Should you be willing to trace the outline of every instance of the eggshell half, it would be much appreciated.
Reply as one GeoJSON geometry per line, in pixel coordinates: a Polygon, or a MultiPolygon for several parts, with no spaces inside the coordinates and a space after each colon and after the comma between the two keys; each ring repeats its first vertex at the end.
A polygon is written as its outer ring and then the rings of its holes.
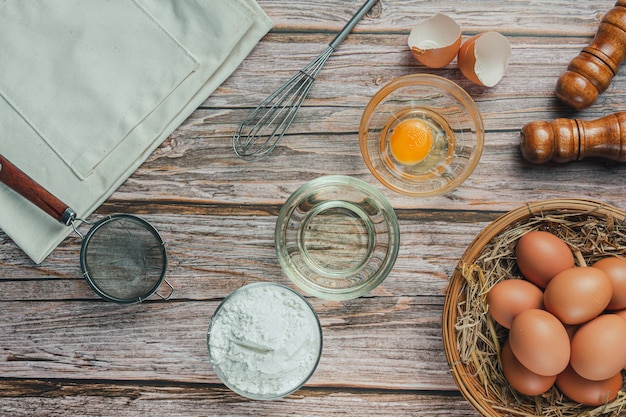
{"type": "Polygon", "coordinates": [[[415,59],[424,65],[433,68],[440,68],[445,66],[451,62],[457,54],[461,45],[462,37],[460,26],[451,18],[442,14],[438,13],[433,16],[419,22],[414,26],[409,35],[408,40],[408,45],[415,59]]]}
{"type": "Polygon", "coordinates": [[[476,84],[487,87],[493,87],[503,78],[506,70],[511,53],[510,45],[507,38],[498,32],[485,32],[473,36],[465,41],[460,48],[458,54],[458,64],[459,68],[465,77],[476,84]]]}

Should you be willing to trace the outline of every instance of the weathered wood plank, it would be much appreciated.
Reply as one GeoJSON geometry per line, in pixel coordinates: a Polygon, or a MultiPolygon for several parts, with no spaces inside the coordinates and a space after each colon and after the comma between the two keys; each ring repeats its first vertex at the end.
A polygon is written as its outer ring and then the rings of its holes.
{"type": "Polygon", "coordinates": [[[345,390],[305,388],[281,401],[262,402],[245,400],[226,389],[206,384],[174,385],[145,382],[109,383],[44,380],[0,381],[0,413],[16,417],[64,417],[68,415],[95,416],[132,416],[152,414],[157,410],[159,414],[173,417],[214,416],[240,417],[244,415],[280,417],[295,416],[317,417],[336,414],[339,408],[349,409],[349,415],[388,416],[391,411],[394,416],[405,417],[440,416],[451,417],[476,415],[467,402],[457,394],[436,395],[428,392],[400,392],[380,390],[345,390]]]}
{"type": "MultiPolygon", "coordinates": [[[[410,0],[382,0],[369,17],[364,19],[355,29],[355,33],[366,31],[407,31],[420,20],[438,12],[443,13],[455,19],[465,31],[474,32],[497,28],[508,33],[530,33],[540,36],[549,36],[585,33],[590,35],[594,33],[601,16],[616,3],[610,0],[590,2],[577,2],[574,8],[570,3],[558,0],[551,0],[538,2],[529,0],[513,0],[502,3],[491,1],[442,2],[437,0],[428,0],[417,2],[410,0]]],[[[326,3],[312,0],[305,1],[291,0],[258,0],[260,4],[272,18],[275,24],[275,31],[282,32],[304,31],[311,32],[338,31],[363,2],[359,0],[346,0],[332,3],[330,8],[326,3]]]]}
{"type": "Polygon", "coordinates": [[[204,140],[176,139],[169,144],[177,148],[174,159],[168,157],[168,153],[155,154],[154,159],[145,165],[114,195],[113,199],[165,199],[171,201],[178,199],[199,204],[225,202],[255,207],[261,204],[281,205],[295,189],[307,181],[326,174],[344,174],[361,178],[382,190],[396,208],[463,210],[471,209],[492,210],[495,203],[500,210],[509,210],[522,204],[528,199],[540,199],[552,197],[583,196],[625,206],[622,189],[622,180],[626,169],[626,165],[603,161],[585,161],[567,164],[549,164],[537,167],[524,161],[519,151],[519,130],[486,133],[484,153],[477,168],[468,180],[451,193],[433,198],[418,198],[391,193],[376,181],[367,169],[360,154],[357,135],[320,134],[314,136],[314,141],[307,135],[291,135],[286,137],[267,160],[250,163],[236,160],[230,144],[230,137],[208,137],[204,140]]]}
{"type": "Polygon", "coordinates": [[[236,160],[230,144],[232,132],[252,107],[323,50],[363,1],[258,0],[276,25],[228,80],[192,114],[93,216],[126,211],[144,216],[160,230],[167,242],[170,260],[167,277],[177,289],[172,299],[123,307],[100,300],[79,276],[79,238],[69,237],[45,262],[36,266],[0,230],[0,415],[28,416],[105,415],[135,416],[148,414],[245,416],[280,415],[332,416],[337,415],[452,416],[477,415],[458,392],[446,365],[441,338],[441,314],[447,281],[466,247],[482,229],[499,215],[532,200],[559,197],[589,197],[626,208],[623,180],[626,166],[598,160],[562,165],[533,166],[523,161],[518,151],[519,129],[532,120],[565,117],[598,118],[610,112],[626,110],[626,69],[622,68],[595,106],[576,114],[555,100],[553,90],[557,78],[593,35],[602,16],[615,1],[512,0],[504,3],[489,1],[442,2],[438,0],[382,0],[328,60],[290,131],[268,160],[251,163],[236,160]],[[291,285],[277,262],[273,240],[274,222],[282,204],[300,184],[325,174],[345,174],[361,178],[380,189],[390,200],[400,219],[402,245],[395,267],[385,282],[366,297],[341,303],[310,298],[324,327],[324,353],[318,369],[306,387],[282,401],[250,402],[222,387],[212,370],[206,354],[206,332],[211,315],[223,297],[246,282],[272,281],[291,285]],[[429,72],[450,79],[465,88],[481,109],[486,129],[486,145],[479,165],[467,182],[449,194],[425,199],[396,195],[377,183],[364,165],[358,146],[358,124],[366,103],[384,84],[401,75],[429,72]],[[464,38],[485,30],[501,30],[511,41],[512,54],[505,78],[493,89],[472,85],[460,73],[455,62],[442,69],[428,69],[413,60],[405,41],[416,22],[437,12],[446,13],[461,25],[464,38]]]}
{"type": "MultiPolygon", "coordinates": [[[[244,213],[237,215],[186,215],[169,213],[169,206],[156,206],[153,214],[140,214],[160,231],[167,245],[169,265],[167,277],[177,288],[173,298],[203,300],[226,296],[233,288],[228,282],[240,280],[286,280],[277,260],[274,242],[275,215],[250,217],[244,213]],[[198,279],[214,280],[213,289],[197,288],[198,279]]],[[[449,276],[464,248],[488,222],[496,217],[498,213],[486,213],[479,217],[471,213],[451,213],[397,211],[400,219],[401,243],[398,259],[390,276],[384,284],[386,294],[407,295],[403,282],[426,285],[424,294],[441,294],[449,276]],[[440,230],[436,235],[429,232],[434,228],[440,230]],[[453,217],[457,223],[448,223],[453,217]]],[[[70,237],[39,266],[34,266],[13,243],[7,240],[0,254],[0,264],[4,265],[0,288],[0,300],[31,300],[81,299],[89,294],[81,278],[79,264],[80,240],[76,237],[70,237]]]]}
{"type": "MultiPolygon", "coordinates": [[[[549,38],[509,37],[512,53],[505,78],[494,88],[478,87],[467,81],[459,71],[455,61],[441,69],[432,69],[419,64],[412,56],[406,44],[408,34],[390,34],[383,37],[370,34],[361,34],[347,40],[327,61],[307,98],[307,105],[323,105],[331,108],[364,103],[384,84],[399,76],[414,73],[429,73],[442,76],[460,84],[476,97],[477,101],[514,93],[524,97],[529,93],[531,98],[540,93],[551,96],[557,78],[571,60],[591,40],[587,37],[549,38]],[[550,86],[542,92],[544,85],[550,86]],[[541,72],[536,68],[541,64],[541,72]],[[528,80],[535,81],[529,85],[528,80]]],[[[274,34],[257,47],[237,71],[218,89],[221,94],[209,97],[204,105],[208,107],[230,107],[234,105],[252,107],[320,53],[320,38],[313,34],[291,36],[287,43],[284,34],[274,34]],[[230,100],[235,94],[238,100],[230,100]]]]}
{"type": "MultiPolygon", "coordinates": [[[[77,378],[91,380],[132,380],[177,381],[188,383],[219,383],[208,360],[206,345],[207,328],[218,301],[152,302],[123,307],[103,302],[4,302],[0,329],[3,339],[0,348],[3,378],[77,378]]],[[[323,358],[308,385],[322,387],[378,388],[400,390],[452,390],[456,388],[448,370],[442,348],[441,326],[442,297],[403,296],[363,298],[345,302],[329,302],[316,299],[311,300],[323,326],[324,340],[323,358]]],[[[211,285],[205,281],[199,287],[211,285]]]]}

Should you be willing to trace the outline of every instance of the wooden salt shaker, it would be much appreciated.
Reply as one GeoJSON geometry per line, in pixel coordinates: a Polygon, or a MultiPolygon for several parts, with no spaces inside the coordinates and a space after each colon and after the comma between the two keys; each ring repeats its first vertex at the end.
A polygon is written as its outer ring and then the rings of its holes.
{"type": "Polygon", "coordinates": [[[599,158],[622,162],[626,162],[626,112],[617,112],[595,120],[585,121],[564,118],[556,119],[550,122],[546,121],[535,121],[527,124],[521,129],[520,144],[522,154],[525,159],[533,163],[544,163],[549,161],[564,162],[579,160],[586,158],[599,158]]]}
{"type": "Polygon", "coordinates": [[[599,94],[605,91],[609,86],[612,79],[618,71],[621,64],[626,57],[626,0],[618,0],[613,8],[604,15],[594,38],[589,45],[582,50],[579,55],[571,61],[565,73],[558,79],[555,93],[560,100],[578,110],[584,109],[592,105],[597,99],[599,94]]]}

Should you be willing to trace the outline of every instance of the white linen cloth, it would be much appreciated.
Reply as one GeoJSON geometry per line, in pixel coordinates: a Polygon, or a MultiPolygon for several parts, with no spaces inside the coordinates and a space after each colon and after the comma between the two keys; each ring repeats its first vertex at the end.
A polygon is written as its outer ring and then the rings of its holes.
{"type": "MultiPolygon", "coordinates": [[[[78,0],[0,0],[0,153],[78,213],[79,217],[86,218],[106,200],[137,168],[236,68],[258,42],[272,27],[273,23],[254,0],[118,0],[100,1],[78,0]]],[[[41,263],[73,230],[62,225],[0,183],[0,228],[16,242],[35,263],[41,263]]]]}

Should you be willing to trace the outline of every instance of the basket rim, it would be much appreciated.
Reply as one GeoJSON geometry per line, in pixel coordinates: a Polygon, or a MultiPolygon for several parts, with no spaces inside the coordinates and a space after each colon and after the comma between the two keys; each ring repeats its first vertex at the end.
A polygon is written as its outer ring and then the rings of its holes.
{"type": "Polygon", "coordinates": [[[452,274],[445,296],[442,318],[442,335],[445,354],[451,374],[461,393],[474,409],[486,417],[501,417],[503,416],[471,388],[478,383],[472,375],[471,370],[461,362],[460,355],[457,348],[457,337],[455,328],[458,317],[457,306],[462,285],[465,281],[460,272],[463,265],[471,264],[478,256],[484,246],[507,227],[514,223],[545,212],[570,211],[574,214],[582,214],[586,213],[611,216],[626,221],[626,211],[609,204],[597,200],[580,198],[556,198],[531,202],[510,211],[498,217],[483,229],[473,240],[460,259],[452,274]]]}

